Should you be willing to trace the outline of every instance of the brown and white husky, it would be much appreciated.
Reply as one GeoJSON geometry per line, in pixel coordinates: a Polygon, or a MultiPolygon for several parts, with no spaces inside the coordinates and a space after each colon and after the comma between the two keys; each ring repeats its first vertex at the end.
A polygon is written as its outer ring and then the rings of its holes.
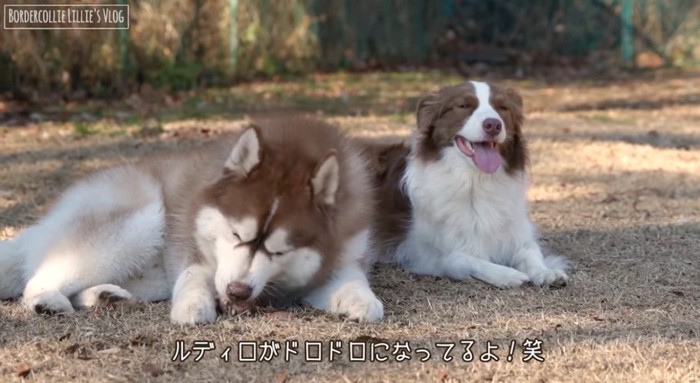
{"type": "Polygon", "coordinates": [[[0,300],[22,295],[25,306],[38,313],[66,313],[102,302],[129,299],[148,301],[172,299],[171,318],[173,323],[192,324],[214,322],[218,309],[236,314],[260,302],[300,299],[316,307],[352,320],[377,321],[383,317],[383,306],[371,290],[365,273],[371,261],[366,257],[369,238],[369,221],[373,206],[369,179],[361,152],[338,129],[318,121],[303,119],[267,121],[247,128],[195,152],[111,168],[78,181],[63,194],[47,215],[12,240],[0,243],[0,300]]]}

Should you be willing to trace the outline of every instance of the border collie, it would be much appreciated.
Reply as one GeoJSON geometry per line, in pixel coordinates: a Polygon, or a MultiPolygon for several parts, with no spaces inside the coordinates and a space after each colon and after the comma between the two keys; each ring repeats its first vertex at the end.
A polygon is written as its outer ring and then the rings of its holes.
{"type": "Polygon", "coordinates": [[[536,238],[536,231],[528,216],[526,200],[527,183],[526,172],[527,155],[526,144],[521,130],[523,122],[523,100],[516,90],[488,83],[471,81],[460,85],[445,87],[420,99],[417,110],[417,124],[409,147],[399,144],[371,148],[376,173],[378,209],[376,216],[376,229],[373,246],[383,259],[393,261],[412,273],[447,277],[462,280],[472,277],[501,288],[517,287],[527,282],[537,285],[563,286],[568,280],[566,259],[559,256],[544,256],[536,238]]]}

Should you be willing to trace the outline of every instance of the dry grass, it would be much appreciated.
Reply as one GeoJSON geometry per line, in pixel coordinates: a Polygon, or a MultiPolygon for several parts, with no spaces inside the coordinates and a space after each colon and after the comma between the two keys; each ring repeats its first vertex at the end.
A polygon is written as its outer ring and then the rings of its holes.
{"type": "MultiPolygon", "coordinates": [[[[0,304],[0,381],[388,381],[661,381],[700,381],[700,307],[698,250],[700,246],[700,76],[696,73],[668,73],[608,84],[512,82],[523,89],[529,112],[526,130],[532,149],[531,211],[547,246],[573,260],[572,283],[560,291],[534,288],[501,291],[476,283],[413,276],[387,266],[374,271],[373,283],[386,308],[386,319],[377,325],[342,322],[306,307],[291,308],[292,317],[269,313],[254,317],[221,319],[214,325],[187,329],[168,324],[168,304],[143,304],[99,309],[61,318],[41,318],[25,312],[16,302],[0,304]],[[432,361],[421,363],[415,353],[411,362],[348,362],[348,341],[393,343],[408,340],[413,348],[425,347],[433,351],[432,361]],[[498,345],[499,362],[462,362],[459,343],[452,353],[456,360],[444,362],[435,342],[456,342],[472,338],[476,357],[485,351],[487,340],[498,345]],[[241,363],[236,360],[238,341],[282,341],[281,356],[270,363],[241,363]],[[304,340],[329,342],[342,339],[344,353],[333,362],[307,363],[302,360],[304,340]],[[172,362],[176,341],[214,340],[217,348],[198,361],[172,362]],[[523,363],[523,346],[516,347],[514,361],[506,361],[511,339],[521,344],[525,339],[541,339],[545,362],[523,363]],[[284,362],[284,341],[301,341],[300,354],[284,362]],[[218,357],[228,345],[234,347],[228,364],[218,357]]],[[[97,133],[86,135],[69,122],[45,122],[14,127],[0,126],[0,238],[7,238],[32,221],[70,180],[94,168],[134,157],[173,151],[209,140],[229,124],[215,117],[204,121],[165,119],[161,132],[139,129],[140,122],[121,123],[108,117],[92,126],[97,133]]],[[[279,106],[317,112],[357,133],[379,136],[404,135],[410,130],[414,99],[438,83],[457,81],[453,76],[413,75],[322,76],[305,80],[266,84],[248,84],[235,89],[213,91],[199,97],[225,106],[234,101],[238,108],[228,114],[205,109],[207,116],[225,115],[239,121],[246,112],[279,106]]]]}

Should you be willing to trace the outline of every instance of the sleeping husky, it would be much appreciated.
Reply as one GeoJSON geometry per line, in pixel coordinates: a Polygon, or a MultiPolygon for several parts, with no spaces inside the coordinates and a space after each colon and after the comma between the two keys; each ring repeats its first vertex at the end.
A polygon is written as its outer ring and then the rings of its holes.
{"type": "Polygon", "coordinates": [[[370,263],[366,256],[369,237],[369,219],[373,209],[369,177],[359,150],[334,127],[314,120],[297,119],[289,121],[272,120],[249,128],[192,153],[111,168],[78,181],[63,194],[47,215],[12,240],[0,243],[0,300],[22,295],[27,308],[41,314],[71,313],[76,309],[119,300],[154,301],[172,299],[171,321],[180,324],[198,324],[214,322],[218,311],[233,314],[248,310],[261,302],[276,303],[300,299],[316,307],[352,320],[377,321],[383,317],[383,306],[371,290],[365,273],[370,263]]]}

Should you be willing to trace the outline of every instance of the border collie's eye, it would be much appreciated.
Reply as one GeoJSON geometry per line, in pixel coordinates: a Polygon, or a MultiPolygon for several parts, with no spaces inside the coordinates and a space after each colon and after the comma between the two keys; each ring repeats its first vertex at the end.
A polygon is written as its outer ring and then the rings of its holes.
{"type": "Polygon", "coordinates": [[[504,112],[508,112],[509,110],[508,106],[504,105],[502,105],[497,108],[500,111],[504,112]]]}
{"type": "Polygon", "coordinates": [[[279,252],[275,252],[271,253],[271,255],[276,256],[280,256],[285,254],[287,252],[277,251],[279,252]]]}
{"type": "Polygon", "coordinates": [[[461,104],[456,107],[463,109],[467,109],[469,106],[466,104],[461,104]]]}

